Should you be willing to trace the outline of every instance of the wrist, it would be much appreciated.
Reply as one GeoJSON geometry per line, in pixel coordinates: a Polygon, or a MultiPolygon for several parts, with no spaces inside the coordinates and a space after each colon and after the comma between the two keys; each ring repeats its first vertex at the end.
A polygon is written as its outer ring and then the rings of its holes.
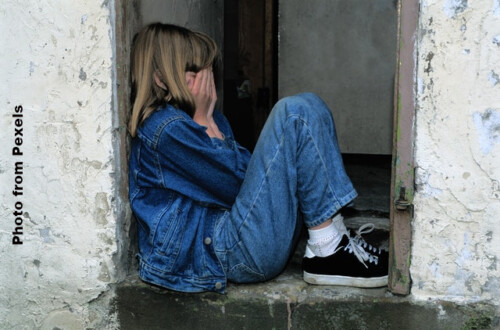
{"type": "Polygon", "coordinates": [[[218,128],[218,127],[214,121],[211,125],[211,130],[213,131],[214,135],[214,137],[216,137],[222,140],[224,139],[224,135],[220,131],[218,128]]]}

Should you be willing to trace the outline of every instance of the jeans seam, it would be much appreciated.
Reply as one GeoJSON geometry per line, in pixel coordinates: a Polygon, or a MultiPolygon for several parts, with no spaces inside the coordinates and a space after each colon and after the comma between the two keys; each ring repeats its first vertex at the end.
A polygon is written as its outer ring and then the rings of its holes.
{"type": "Polygon", "coordinates": [[[251,212],[255,206],[262,190],[264,183],[265,179],[269,173],[271,166],[279,153],[282,146],[284,140],[283,138],[284,134],[283,133],[280,137],[280,142],[270,162],[269,161],[269,166],[266,168],[265,175],[263,176],[259,185],[259,189],[249,209],[246,214],[244,219],[241,223],[240,227],[238,229],[238,234],[240,231],[242,226],[246,223],[251,212]]]}
{"type": "MultiPolygon", "coordinates": [[[[268,175],[274,161],[281,151],[280,151],[283,146],[284,138],[284,131],[280,137],[278,146],[272,158],[269,162],[265,172],[265,175],[263,176],[259,185],[259,188],[252,203],[238,229],[237,230],[238,236],[240,235],[241,229],[247,222],[252,210],[253,210],[262,191],[264,185],[265,179],[268,175]]],[[[240,245],[241,241],[239,238],[238,242],[231,248],[234,248],[239,245],[240,245]]],[[[251,253],[247,253],[248,257],[253,259],[251,253]]],[[[254,265],[258,263],[254,260],[252,260],[254,265]]],[[[252,269],[254,268],[248,267],[252,269]]]]}
{"type": "MultiPolygon", "coordinates": [[[[227,254],[228,250],[227,245],[226,247],[225,245],[223,250],[220,250],[217,248],[219,239],[220,233],[224,224],[223,225],[223,221],[228,220],[223,218],[222,216],[218,218],[214,225],[214,232],[212,236],[213,236],[214,242],[214,250],[216,253],[220,253],[227,254]]],[[[229,215],[225,215],[226,217],[229,215]]]]}
{"type": "MultiPolygon", "coordinates": [[[[327,220],[329,216],[333,216],[336,210],[340,209],[340,204],[337,197],[332,188],[330,182],[330,175],[327,170],[327,167],[325,163],[324,158],[321,154],[316,141],[314,138],[308,123],[304,118],[297,114],[292,115],[287,116],[289,117],[296,116],[302,123],[305,129],[306,129],[307,135],[311,140],[314,146],[316,153],[319,157],[323,171],[326,174],[327,178],[329,192],[331,196],[332,202],[332,207],[329,208],[316,220],[307,221],[310,227],[316,226],[322,223],[327,220]]],[[[303,223],[306,223],[305,218],[303,223]]]]}

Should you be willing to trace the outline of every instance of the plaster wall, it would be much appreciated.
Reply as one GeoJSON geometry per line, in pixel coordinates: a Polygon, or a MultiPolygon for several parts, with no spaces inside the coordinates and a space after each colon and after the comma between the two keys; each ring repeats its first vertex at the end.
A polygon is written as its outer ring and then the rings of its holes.
{"type": "Polygon", "coordinates": [[[224,0],[174,0],[170,1],[156,0],[140,0],[140,19],[143,26],[151,23],[158,22],[180,25],[188,28],[206,33],[213,38],[221,48],[223,44],[223,34],[224,0]]]}
{"type": "MultiPolygon", "coordinates": [[[[159,0],[137,0],[138,3],[139,21],[136,31],[147,24],[159,22],[164,23],[178,25],[197,31],[204,32],[214,39],[223,54],[224,41],[224,0],[173,0],[169,1],[159,0]]],[[[214,77],[217,79],[216,84],[218,92],[218,106],[222,106],[223,95],[222,84],[223,86],[222,75],[214,77]]]]}
{"type": "MultiPolygon", "coordinates": [[[[127,213],[117,188],[122,181],[117,172],[120,160],[117,154],[122,147],[117,139],[120,128],[116,107],[114,43],[114,1],[99,2],[90,0],[71,2],[50,0],[22,3],[12,0],[0,1],[2,44],[0,51],[0,138],[0,328],[30,329],[40,327],[44,329],[114,328],[114,316],[104,317],[111,309],[107,304],[113,297],[110,287],[122,277],[123,258],[120,254],[123,228],[119,214],[127,213]],[[18,237],[24,244],[11,244],[16,227],[23,227],[18,237]],[[21,216],[15,216],[17,202],[22,202],[21,216]],[[22,188],[22,195],[13,195],[16,184],[22,188]],[[12,149],[17,146],[22,155],[12,155],[12,149]],[[23,111],[16,113],[15,106],[23,106],[23,111]]],[[[471,302],[476,300],[491,301],[499,306],[500,287],[498,266],[500,203],[500,92],[500,4],[498,0],[472,2],[453,0],[421,1],[419,34],[417,39],[416,106],[416,186],[411,267],[413,284],[412,295],[418,299],[435,298],[471,302]]],[[[205,23],[211,27],[222,7],[216,7],[215,16],[205,23]]],[[[202,8],[202,1],[192,1],[193,8],[202,8]]],[[[193,19],[188,25],[202,24],[193,19]]]]}
{"type": "Polygon", "coordinates": [[[99,312],[109,313],[109,305],[100,311],[94,308],[92,302],[98,298],[106,300],[110,284],[116,282],[120,267],[114,263],[118,248],[116,207],[119,199],[114,188],[115,169],[114,112],[113,11],[114,1],[62,1],[48,0],[23,2],[10,0],[0,1],[0,26],[2,45],[0,49],[0,108],[0,182],[0,329],[54,329],[113,328],[113,315],[106,319],[99,312]],[[12,195],[16,185],[22,188],[22,195],[12,195]],[[22,155],[13,155],[13,147],[18,147],[22,155]],[[22,104],[22,112],[16,113],[14,108],[22,104]],[[17,235],[22,244],[12,244],[17,235]],[[16,203],[22,203],[22,207],[16,210],[16,203]],[[15,128],[23,130],[16,135],[15,128]],[[13,235],[13,230],[23,234],[13,235]]]}
{"type": "Polygon", "coordinates": [[[416,187],[411,266],[413,296],[420,299],[435,298],[468,302],[478,300],[491,302],[500,306],[500,267],[499,263],[500,250],[500,78],[500,0],[477,1],[457,0],[422,0],[416,58],[417,62],[416,83],[417,92],[415,153],[416,167],[416,187]]]}

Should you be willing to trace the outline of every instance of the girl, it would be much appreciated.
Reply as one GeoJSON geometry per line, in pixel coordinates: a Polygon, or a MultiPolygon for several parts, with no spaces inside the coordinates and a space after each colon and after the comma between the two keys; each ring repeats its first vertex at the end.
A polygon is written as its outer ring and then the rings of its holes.
{"type": "Polygon", "coordinates": [[[129,195],[131,206],[138,222],[140,268],[139,275],[145,281],[170,289],[187,292],[214,291],[224,293],[228,281],[246,283],[270,280],[283,270],[293,250],[303,224],[308,228],[309,238],[303,262],[304,280],[310,283],[370,287],[387,285],[387,252],[369,246],[358,236],[352,237],[345,227],[339,211],[357,196],[344,170],[331,112],[318,96],[308,93],[282,99],[276,104],[267,121],[252,155],[235,141],[227,119],[214,108],[217,98],[212,70],[219,60],[218,48],[212,39],[204,34],[176,26],[157,23],[146,27],[135,37],[132,60],[133,107],[129,125],[132,142],[129,177],[129,195]]]}

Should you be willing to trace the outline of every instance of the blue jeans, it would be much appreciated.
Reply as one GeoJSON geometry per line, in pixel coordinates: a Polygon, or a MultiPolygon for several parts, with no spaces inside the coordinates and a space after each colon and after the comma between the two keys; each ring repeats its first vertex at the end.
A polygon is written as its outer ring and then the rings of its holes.
{"type": "Polygon", "coordinates": [[[292,252],[304,222],[307,228],[319,225],[331,217],[355,198],[357,194],[345,172],[337,140],[332,114],[324,102],[317,95],[306,93],[282,99],[274,107],[263,129],[249,164],[243,183],[231,210],[217,221],[214,236],[216,253],[223,266],[228,280],[239,283],[258,282],[273,278],[283,270],[292,252]]]}

